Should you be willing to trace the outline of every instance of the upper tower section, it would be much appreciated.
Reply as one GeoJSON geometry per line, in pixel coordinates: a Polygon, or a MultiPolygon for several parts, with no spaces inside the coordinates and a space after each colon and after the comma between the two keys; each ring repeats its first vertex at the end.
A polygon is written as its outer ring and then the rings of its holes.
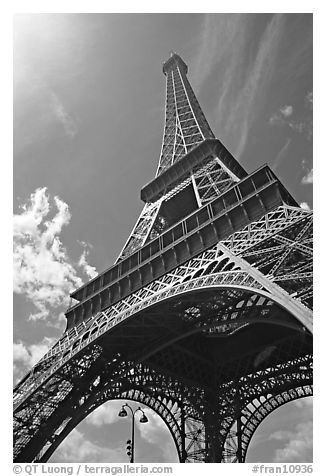
{"type": "Polygon", "coordinates": [[[188,67],[186,64],[182,59],[180,56],[173,52],[171,52],[170,58],[164,63],[163,64],[163,72],[166,76],[168,74],[170,70],[176,67],[176,64],[179,68],[184,70],[184,71],[186,75],[188,71],[188,67]]]}
{"type": "Polygon", "coordinates": [[[196,97],[191,87],[187,77],[188,67],[181,57],[175,53],[171,53],[170,57],[163,65],[163,72],[166,77],[166,94],[165,117],[165,124],[162,148],[157,171],[156,176],[159,175],[189,152],[193,148],[206,139],[213,139],[215,137],[203,113],[196,97]]]}

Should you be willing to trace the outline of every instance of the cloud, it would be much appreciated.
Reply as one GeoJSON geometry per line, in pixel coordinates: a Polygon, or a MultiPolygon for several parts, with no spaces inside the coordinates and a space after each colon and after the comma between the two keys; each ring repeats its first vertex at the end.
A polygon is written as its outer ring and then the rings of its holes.
{"type": "Polygon", "coordinates": [[[308,171],[306,175],[302,178],[301,183],[304,184],[312,184],[313,182],[313,168],[309,171],[308,171]]]}
{"type": "Polygon", "coordinates": [[[304,120],[306,121],[290,122],[289,121],[288,126],[292,129],[300,134],[305,134],[308,140],[311,140],[313,131],[312,128],[312,121],[308,120],[304,120]]]}
{"type": "MultiPolygon", "coordinates": [[[[143,408],[148,419],[148,423],[140,423],[139,420],[141,413],[137,413],[135,417],[135,423],[136,427],[139,432],[142,441],[139,440],[136,431],[138,460],[143,461],[177,462],[178,460],[176,449],[173,440],[167,427],[161,418],[154,411],[147,407],[143,408]],[[147,445],[155,445],[155,450],[149,451],[147,445]]],[[[85,419],[85,423],[96,426],[100,435],[100,428],[106,425],[114,424],[120,420],[118,414],[125,400],[108,401],[98,408],[85,419]]],[[[134,409],[137,408],[131,403],[134,409]]],[[[129,419],[130,414],[128,410],[129,419]]],[[[117,427],[115,426],[115,432],[117,427]]]]}
{"type": "Polygon", "coordinates": [[[280,110],[281,114],[285,117],[288,117],[292,115],[293,111],[293,106],[289,105],[286,105],[280,108],[280,110]]]}
{"type": "Polygon", "coordinates": [[[311,411],[313,406],[313,397],[304,397],[306,398],[301,398],[294,401],[293,404],[298,408],[303,409],[306,411],[311,411]]]}
{"type": "Polygon", "coordinates": [[[278,125],[291,124],[285,120],[293,114],[293,106],[289,105],[284,105],[279,108],[279,110],[270,117],[269,122],[270,125],[278,125]]]}
{"type": "Polygon", "coordinates": [[[289,119],[292,115],[294,110],[293,106],[288,105],[282,106],[279,109],[276,113],[273,113],[269,119],[269,124],[273,126],[280,126],[287,127],[300,134],[305,134],[307,140],[311,140],[313,132],[313,122],[311,113],[312,107],[312,92],[308,92],[304,99],[305,110],[304,115],[301,119],[289,119]]]}
{"type": "Polygon", "coordinates": [[[14,379],[15,382],[19,381],[25,373],[37,363],[53,345],[57,339],[55,338],[44,337],[40,343],[28,345],[24,344],[22,341],[14,342],[13,347],[14,379]]]}
{"type": "Polygon", "coordinates": [[[100,427],[106,424],[110,424],[115,422],[119,420],[118,414],[122,406],[122,402],[118,400],[119,401],[111,401],[105,403],[99,407],[86,418],[85,422],[93,425],[97,427],[100,427]]]}
{"type": "Polygon", "coordinates": [[[301,208],[304,209],[308,211],[312,210],[311,209],[307,202],[301,202],[300,205],[301,208]]]}
{"type": "Polygon", "coordinates": [[[98,274],[98,273],[95,267],[88,264],[87,259],[86,259],[89,254],[89,249],[90,245],[85,242],[79,240],[79,244],[84,248],[84,250],[78,262],[78,267],[79,265],[89,278],[95,278],[98,274]]]}
{"type": "MultiPolygon", "coordinates": [[[[265,96],[265,92],[271,80],[274,64],[284,28],[285,17],[281,14],[275,14],[266,26],[255,51],[250,59],[250,64],[245,60],[247,52],[248,43],[251,37],[251,20],[250,15],[236,15],[224,16],[220,17],[220,23],[226,22],[219,32],[217,27],[213,28],[212,23],[214,19],[206,21],[205,31],[202,37],[202,47],[200,53],[205,58],[211,55],[214,68],[219,75],[220,90],[218,95],[219,99],[214,114],[216,121],[216,127],[220,135],[227,137],[229,143],[234,143],[233,152],[236,157],[240,157],[245,148],[250,127],[256,118],[265,96]],[[222,47],[222,54],[216,52],[222,47]]],[[[204,71],[203,78],[211,73],[212,69],[204,71]]],[[[198,64],[202,64],[203,60],[198,64]]]]}
{"type": "Polygon", "coordinates": [[[269,119],[269,124],[273,126],[278,125],[282,125],[286,123],[282,115],[278,113],[274,113],[269,119]]]}
{"type": "Polygon", "coordinates": [[[291,138],[287,138],[285,143],[284,145],[278,153],[273,162],[272,166],[276,169],[280,164],[285,157],[292,140],[291,138]]]}
{"type": "Polygon", "coordinates": [[[277,463],[282,462],[308,462],[312,460],[313,438],[313,425],[311,420],[306,422],[303,422],[296,425],[294,431],[288,431],[284,430],[271,434],[270,439],[284,442],[284,447],[276,450],[273,462],[277,463]]]}
{"type": "Polygon", "coordinates": [[[246,24],[245,15],[237,14],[222,14],[210,13],[205,15],[200,29],[201,33],[199,41],[199,51],[196,60],[192,66],[192,82],[194,85],[203,83],[212,71],[215,65],[222,61],[225,55],[230,56],[230,52],[234,51],[234,46],[241,35],[246,24]]]}
{"type": "Polygon", "coordinates": [[[126,457],[124,452],[124,448],[111,449],[106,447],[102,447],[88,440],[85,435],[77,429],[74,429],[62,443],[50,459],[49,462],[54,463],[70,463],[74,462],[79,463],[85,462],[92,463],[115,462],[122,462],[126,460],[126,457]]]}
{"type": "Polygon", "coordinates": [[[65,108],[63,104],[57,95],[53,91],[49,90],[50,98],[50,103],[51,109],[58,122],[62,124],[65,132],[68,136],[73,138],[77,133],[78,131],[76,123],[68,113],[65,108]]]}
{"type": "Polygon", "coordinates": [[[268,74],[275,58],[275,53],[278,47],[280,41],[281,31],[283,27],[283,20],[282,15],[275,14],[269,23],[263,35],[259,45],[255,60],[248,74],[242,90],[239,95],[232,114],[228,117],[229,128],[236,121],[242,120],[242,125],[240,128],[240,138],[235,155],[240,157],[245,147],[249,130],[252,123],[256,116],[255,109],[256,100],[258,93],[262,91],[268,80],[268,74]]]}
{"type": "Polygon", "coordinates": [[[311,446],[309,443],[309,435],[311,435],[313,397],[307,397],[295,400],[286,404],[270,414],[259,426],[256,431],[250,444],[247,458],[248,462],[255,462],[259,461],[266,462],[286,462],[291,461],[289,454],[293,452],[295,447],[305,447],[306,451],[302,450],[302,455],[297,454],[294,461],[304,463],[312,460],[312,455],[311,446]]]}
{"type": "Polygon", "coordinates": [[[293,113],[293,106],[289,105],[285,105],[280,107],[278,111],[271,116],[269,120],[269,124],[274,126],[275,125],[283,125],[285,124],[290,125],[291,123],[287,121],[287,118],[291,116],[293,113]]]}
{"type": "Polygon", "coordinates": [[[176,450],[173,440],[167,427],[161,417],[152,410],[147,407],[145,412],[149,422],[144,424],[137,421],[137,426],[143,439],[161,449],[162,453],[162,457],[164,462],[178,462],[176,450]]]}
{"type": "Polygon", "coordinates": [[[60,239],[60,235],[64,226],[68,225],[71,218],[68,205],[59,198],[54,196],[54,206],[50,204],[50,198],[46,192],[46,188],[39,188],[32,194],[28,203],[21,206],[22,213],[14,215],[14,292],[25,296],[36,308],[38,312],[30,315],[31,320],[44,319],[49,316],[51,311],[60,306],[67,306],[69,302],[69,292],[83,284],[74,267],[69,261],[67,252],[60,239]],[[55,215],[49,218],[49,214],[54,211],[55,215]]]}
{"type": "Polygon", "coordinates": [[[156,414],[152,409],[146,408],[146,415],[149,421],[148,424],[143,424],[139,423],[138,426],[141,436],[146,440],[155,444],[161,441],[162,435],[162,429],[166,429],[166,426],[160,416],[156,414]]]}
{"type": "Polygon", "coordinates": [[[55,338],[44,337],[40,343],[27,346],[21,341],[13,344],[13,350],[14,362],[19,361],[26,365],[31,366],[35,365],[54,343],[57,339],[55,338]]]}
{"type": "Polygon", "coordinates": [[[312,91],[308,91],[305,98],[305,102],[307,107],[312,110],[313,106],[313,93],[312,91]]]}

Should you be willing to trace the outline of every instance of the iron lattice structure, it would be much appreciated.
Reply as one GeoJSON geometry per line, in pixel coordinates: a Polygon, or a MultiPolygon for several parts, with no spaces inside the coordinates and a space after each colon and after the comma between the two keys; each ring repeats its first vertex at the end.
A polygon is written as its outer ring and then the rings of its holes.
{"type": "Polygon", "coordinates": [[[181,462],[244,462],[249,443],[257,427],[265,417],[285,403],[312,394],[312,211],[302,210],[267,165],[249,175],[211,131],[187,78],[187,65],[174,52],[163,67],[167,85],[165,127],[162,148],[156,177],[140,191],[145,206],[115,264],[71,294],[73,305],[66,311],[67,327],[60,339],[14,389],[14,460],[18,462],[45,462],[73,428],[100,405],[109,400],[120,398],[135,400],[152,408],[161,416],[171,433],[181,462]]]}

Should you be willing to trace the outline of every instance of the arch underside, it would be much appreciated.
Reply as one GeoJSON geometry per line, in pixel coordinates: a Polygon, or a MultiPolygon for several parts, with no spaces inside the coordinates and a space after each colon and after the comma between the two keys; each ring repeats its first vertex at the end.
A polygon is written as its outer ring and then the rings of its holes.
{"type": "Polygon", "coordinates": [[[293,386],[288,385],[289,388],[278,393],[262,394],[248,403],[245,407],[241,409],[240,413],[229,428],[229,430],[224,442],[223,453],[223,458],[221,462],[230,463],[234,463],[245,462],[249,446],[254,434],[263,420],[273,412],[285,404],[293,401],[313,395],[313,388],[311,383],[306,379],[303,380],[303,385],[299,385],[299,381],[295,387],[296,376],[292,375],[287,376],[293,379],[293,386]],[[240,436],[238,433],[240,430],[240,436]]]}
{"type": "Polygon", "coordinates": [[[215,453],[220,455],[217,462],[233,463],[245,461],[250,442],[257,428],[266,417],[281,406],[291,401],[312,395],[312,357],[308,355],[303,358],[288,362],[286,366],[275,367],[249,376],[236,384],[233,382],[221,389],[216,401],[217,407],[213,409],[214,413],[222,414],[223,418],[217,418],[213,425],[216,435],[205,435],[211,429],[203,414],[212,411],[211,407],[204,404],[205,399],[200,399],[199,393],[172,379],[168,380],[158,374],[153,379],[153,371],[140,364],[129,375],[123,385],[117,385],[100,392],[93,401],[72,419],[68,423],[53,440],[42,449],[35,461],[46,462],[74,427],[102,404],[115,399],[133,400],[154,410],[164,421],[173,439],[180,462],[190,463],[199,462],[212,462],[209,447],[212,443],[216,445],[215,453]],[[237,437],[240,429],[242,438],[237,437]],[[226,394],[233,397],[226,399],[226,394]],[[161,386],[156,384],[161,380],[161,386]]]}
{"type": "MultiPolygon", "coordinates": [[[[22,454],[25,460],[46,461],[73,428],[100,405],[109,400],[120,398],[135,400],[152,408],[165,422],[174,440],[180,460],[186,462],[243,461],[255,426],[246,422],[249,418],[248,407],[260,398],[274,398],[299,387],[310,388],[312,381],[311,358],[311,337],[293,317],[268,297],[251,290],[225,287],[217,292],[216,288],[198,290],[194,293],[183,294],[151,308],[136,319],[117,329],[112,339],[107,338],[98,344],[95,354],[86,353],[70,363],[56,379],[50,381],[48,388],[54,390],[53,397],[57,396],[58,380],[62,383],[69,381],[72,390],[46,421],[49,429],[49,421],[53,420],[53,431],[42,441],[40,427],[30,451],[22,454]],[[239,420],[240,409],[244,436],[241,442],[241,455],[235,450],[233,424],[239,420]],[[128,354],[115,351],[123,348],[122,342],[129,350],[128,354]],[[224,358],[227,350],[231,352],[232,358],[224,358]],[[83,367],[86,373],[79,373],[83,367]],[[252,334],[258,335],[253,341],[252,334]],[[144,339],[144,329],[148,335],[144,339]]],[[[37,411],[34,413],[29,421],[36,421],[37,411]]]]}

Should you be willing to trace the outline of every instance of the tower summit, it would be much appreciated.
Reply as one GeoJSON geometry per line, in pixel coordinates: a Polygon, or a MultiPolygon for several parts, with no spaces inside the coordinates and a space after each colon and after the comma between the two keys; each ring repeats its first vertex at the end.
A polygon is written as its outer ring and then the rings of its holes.
{"type": "Polygon", "coordinates": [[[170,57],[167,61],[163,63],[163,72],[166,76],[172,68],[173,69],[177,70],[175,69],[183,70],[186,75],[188,71],[188,67],[186,64],[179,55],[172,51],[170,53],[170,57]]]}
{"type": "Polygon", "coordinates": [[[172,53],[170,57],[163,65],[163,72],[166,77],[166,91],[165,126],[162,147],[157,171],[156,175],[160,175],[165,170],[186,154],[194,147],[206,139],[215,138],[213,133],[204,115],[188,80],[187,75],[188,68],[185,62],[176,53],[172,53]]]}
{"type": "Polygon", "coordinates": [[[144,207],[116,262],[110,267],[71,294],[73,303],[66,312],[67,327],[61,338],[14,388],[14,460],[18,462],[46,462],[70,432],[93,411],[107,401],[119,398],[130,399],[149,406],[163,419],[173,437],[180,462],[244,462],[252,436],[263,419],[286,402],[312,394],[312,212],[301,208],[267,165],[248,174],[222,143],[214,137],[187,78],[187,65],[174,52],[163,66],[166,82],[166,109],[163,142],[156,177],[142,188],[141,195],[144,207]]]}

